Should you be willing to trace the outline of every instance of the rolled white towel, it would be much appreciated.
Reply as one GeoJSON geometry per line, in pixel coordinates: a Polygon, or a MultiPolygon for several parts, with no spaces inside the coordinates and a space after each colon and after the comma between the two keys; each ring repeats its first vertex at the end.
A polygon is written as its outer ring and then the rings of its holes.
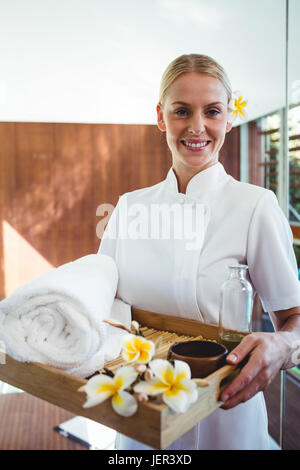
{"type": "Polygon", "coordinates": [[[0,340],[4,341],[7,353],[15,359],[24,362],[39,362],[51,365],[82,377],[87,377],[103,367],[107,361],[115,359],[120,354],[120,340],[125,331],[109,325],[102,320],[111,317],[129,328],[131,321],[131,306],[115,298],[118,281],[118,271],[114,260],[110,256],[99,254],[91,254],[53,269],[34,280],[22,286],[5,299],[0,302],[0,340]]]}

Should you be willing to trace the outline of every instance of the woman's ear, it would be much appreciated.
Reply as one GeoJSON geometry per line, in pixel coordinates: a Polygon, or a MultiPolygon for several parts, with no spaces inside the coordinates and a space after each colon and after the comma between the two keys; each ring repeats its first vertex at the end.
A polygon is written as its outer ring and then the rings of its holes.
{"type": "Polygon", "coordinates": [[[157,122],[158,128],[162,131],[166,131],[166,126],[164,122],[163,116],[163,112],[161,103],[158,103],[156,108],[157,112],[157,122]]]}
{"type": "Polygon", "coordinates": [[[226,125],[226,133],[230,132],[232,128],[233,123],[229,121],[228,121],[226,125]]]}

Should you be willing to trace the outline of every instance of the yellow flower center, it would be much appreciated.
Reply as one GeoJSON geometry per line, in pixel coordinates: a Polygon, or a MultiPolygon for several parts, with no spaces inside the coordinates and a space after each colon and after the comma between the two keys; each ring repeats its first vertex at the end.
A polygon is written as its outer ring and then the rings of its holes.
{"type": "Polygon", "coordinates": [[[241,96],[239,96],[239,98],[234,100],[234,106],[238,112],[242,112],[244,107],[246,106],[247,102],[248,101],[242,101],[243,97],[241,96]]]}
{"type": "Polygon", "coordinates": [[[123,400],[121,396],[118,392],[116,392],[113,398],[116,405],[118,406],[118,405],[120,406],[123,402],[123,400]]]}
{"type": "Polygon", "coordinates": [[[119,376],[115,381],[114,386],[115,384],[115,389],[118,390],[122,389],[124,382],[124,378],[121,376],[119,376]]]}
{"type": "Polygon", "coordinates": [[[98,393],[109,392],[112,394],[115,393],[115,385],[111,383],[104,383],[103,382],[97,391],[98,393]]]}
{"type": "Polygon", "coordinates": [[[143,347],[143,343],[141,338],[137,336],[136,336],[133,341],[134,346],[136,350],[140,351],[143,347]]]}

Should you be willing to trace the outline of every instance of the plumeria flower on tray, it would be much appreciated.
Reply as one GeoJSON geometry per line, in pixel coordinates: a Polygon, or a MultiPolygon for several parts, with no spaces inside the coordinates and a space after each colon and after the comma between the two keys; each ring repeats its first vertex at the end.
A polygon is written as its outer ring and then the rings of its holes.
{"type": "Polygon", "coordinates": [[[174,360],[174,366],[167,360],[161,359],[157,359],[150,362],[149,366],[154,375],[153,379],[148,381],[140,382],[134,387],[134,392],[143,393],[147,395],[154,396],[162,394],[163,401],[175,412],[185,412],[191,404],[197,400],[198,396],[198,391],[196,383],[191,380],[191,372],[189,366],[185,361],[174,360]]]}
{"type": "MultiPolygon", "coordinates": [[[[159,397],[175,412],[185,412],[191,404],[198,399],[198,386],[208,386],[208,382],[203,379],[191,379],[191,371],[189,366],[186,362],[177,360],[173,361],[162,359],[152,359],[157,352],[162,342],[161,336],[155,343],[144,338],[137,322],[132,322],[131,329],[124,328],[130,333],[123,336],[121,353],[122,357],[129,365],[120,366],[116,373],[104,368],[104,372],[93,376],[78,390],[87,394],[87,399],[83,406],[85,408],[95,406],[110,398],[114,411],[123,416],[132,416],[138,410],[138,403],[159,397]]],[[[108,321],[113,326],[122,328],[122,325],[108,321]]]]}
{"type": "Polygon", "coordinates": [[[137,411],[137,402],[134,396],[124,389],[128,388],[136,379],[138,375],[133,366],[122,366],[117,371],[113,378],[106,374],[101,374],[94,376],[88,380],[87,384],[78,389],[86,392],[88,398],[82,407],[88,408],[101,403],[107,399],[112,397],[112,407],[117,413],[123,416],[131,416],[137,411]]]}
{"type": "Polygon", "coordinates": [[[233,94],[230,104],[231,115],[230,116],[233,122],[237,117],[238,117],[243,120],[247,120],[247,114],[245,110],[245,106],[246,107],[248,102],[240,91],[234,91],[233,94]]]}
{"type": "Polygon", "coordinates": [[[153,342],[145,339],[145,338],[131,334],[124,336],[122,346],[122,356],[125,361],[129,363],[135,362],[140,363],[148,363],[151,359],[155,351],[155,346],[153,342]]]}

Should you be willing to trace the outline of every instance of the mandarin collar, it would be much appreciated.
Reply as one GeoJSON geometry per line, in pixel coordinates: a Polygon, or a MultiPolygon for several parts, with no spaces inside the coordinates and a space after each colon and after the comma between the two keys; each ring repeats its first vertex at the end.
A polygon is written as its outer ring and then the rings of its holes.
{"type": "MultiPolygon", "coordinates": [[[[186,196],[194,196],[196,197],[206,192],[214,190],[223,182],[230,177],[226,172],[223,166],[220,162],[218,162],[210,167],[198,173],[192,177],[187,186],[186,191],[186,196]]],[[[184,195],[184,193],[178,193],[178,187],[177,178],[172,167],[171,167],[168,173],[165,181],[168,187],[174,192],[181,195],[184,195]]]]}

